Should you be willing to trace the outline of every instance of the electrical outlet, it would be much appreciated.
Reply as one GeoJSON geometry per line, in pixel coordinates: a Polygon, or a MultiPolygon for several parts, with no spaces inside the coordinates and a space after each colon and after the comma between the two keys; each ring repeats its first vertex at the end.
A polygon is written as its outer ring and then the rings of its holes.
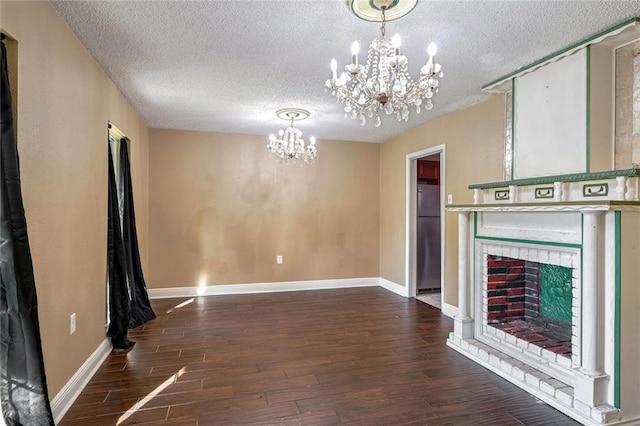
{"type": "Polygon", "coordinates": [[[70,316],[69,324],[70,330],[70,335],[74,334],[76,330],[76,313],[72,313],[70,316]]]}
{"type": "Polygon", "coordinates": [[[452,194],[448,194],[447,197],[447,204],[452,204],[453,202],[453,196],[452,194]]]}
{"type": "Polygon", "coordinates": [[[283,264],[283,256],[281,255],[277,255],[277,260],[276,258],[277,264],[283,264]]]}

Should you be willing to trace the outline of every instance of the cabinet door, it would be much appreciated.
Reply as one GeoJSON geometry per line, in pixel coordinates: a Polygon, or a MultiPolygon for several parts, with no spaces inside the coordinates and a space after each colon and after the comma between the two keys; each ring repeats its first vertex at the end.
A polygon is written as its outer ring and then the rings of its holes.
{"type": "Polygon", "coordinates": [[[417,177],[420,179],[425,179],[431,181],[435,184],[439,184],[440,167],[439,162],[435,161],[422,160],[418,160],[417,165],[417,177]]]}

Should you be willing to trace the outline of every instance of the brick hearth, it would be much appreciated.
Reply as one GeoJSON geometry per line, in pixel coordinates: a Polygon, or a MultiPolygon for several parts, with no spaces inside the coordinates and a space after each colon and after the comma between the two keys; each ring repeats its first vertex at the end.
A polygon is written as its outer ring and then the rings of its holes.
{"type": "Polygon", "coordinates": [[[563,324],[540,317],[539,280],[539,264],[535,262],[493,255],[487,255],[487,324],[534,345],[546,349],[562,356],[571,357],[571,324],[563,324]]]}

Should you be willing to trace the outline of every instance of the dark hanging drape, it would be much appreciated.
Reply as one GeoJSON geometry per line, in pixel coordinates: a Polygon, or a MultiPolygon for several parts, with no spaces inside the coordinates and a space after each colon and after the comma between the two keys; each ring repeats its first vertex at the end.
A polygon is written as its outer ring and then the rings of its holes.
{"type": "Polygon", "coordinates": [[[0,342],[0,392],[3,415],[6,425],[54,425],[48,394],[42,352],[37,306],[36,290],[27,231],[27,226],[21,192],[18,154],[13,125],[13,118],[8,78],[6,48],[1,42],[1,117],[0,121],[1,143],[0,176],[1,207],[0,222],[0,342]]]}
{"type": "Polygon", "coordinates": [[[127,338],[127,329],[135,328],[155,318],[155,314],[152,309],[149,300],[140,260],[135,221],[135,212],[133,200],[127,139],[120,140],[119,174],[118,178],[123,198],[122,215],[121,217],[118,201],[118,187],[113,166],[111,146],[109,145],[108,253],[109,294],[110,302],[110,322],[108,334],[111,338],[113,347],[117,349],[128,349],[135,344],[127,338]]]}
{"type": "Polygon", "coordinates": [[[124,248],[119,218],[118,195],[112,157],[111,145],[109,143],[108,154],[108,186],[108,272],[109,308],[110,320],[107,334],[111,339],[113,347],[117,349],[127,349],[135,345],[127,337],[129,318],[129,296],[126,275],[124,248]]]}
{"type": "Polygon", "coordinates": [[[131,330],[151,320],[156,318],[149,301],[146,284],[144,278],[140,259],[135,219],[135,214],[128,147],[129,140],[123,138],[120,142],[120,174],[124,197],[122,217],[122,225],[125,261],[130,299],[130,316],[128,326],[131,330]]]}

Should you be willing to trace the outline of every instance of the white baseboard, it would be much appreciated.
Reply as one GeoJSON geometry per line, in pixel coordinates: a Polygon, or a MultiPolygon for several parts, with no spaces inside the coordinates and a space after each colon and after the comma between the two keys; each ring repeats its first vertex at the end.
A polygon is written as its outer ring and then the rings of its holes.
{"type": "Polygon", "coordinates": [[[281,282],[241,284],[187,287],[163,288],[155,288],[148,289],[148,294],[151,299],[183,297],[189,297],[215,295],[225,295],[276,292],[345,288],[379,286],[379,277],[365,278],[337,279],[281,282]]]}
{"type": "Polygon", "coordinates": [[[381,277],[379,279],[379,285],[384,288],[392,292],[404,297],[409,297],[408,288],[381,277]]]}
{"type": "Polygon", "coordinates": [[[458,307],[456,307],[446,303],[443,303],[442,309],[441,310],[442,314],[451,318],[454,318],[458,313],[458,307]]]}
{"type": "Polygon", "coordinates": [[[105,338],[93,353],[83,364],[80,368],[71,378],[52,400],[51,405],[53,415],[55,423],[59,423],[84,388],[110,353],[112,348],[109,339],[105,338]]]}

